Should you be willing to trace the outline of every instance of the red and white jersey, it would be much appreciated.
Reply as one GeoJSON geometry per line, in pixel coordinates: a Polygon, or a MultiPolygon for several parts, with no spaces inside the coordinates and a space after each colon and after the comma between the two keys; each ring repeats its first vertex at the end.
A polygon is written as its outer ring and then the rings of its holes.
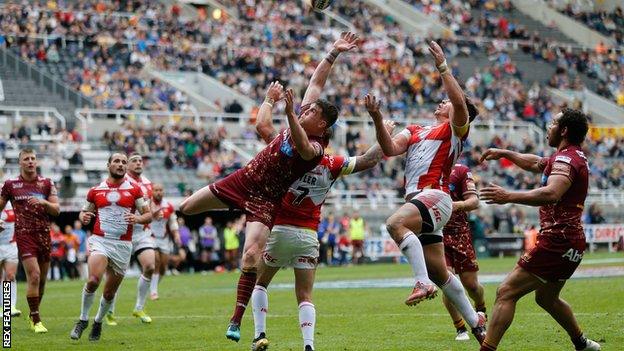
{"type": "Polygon", "coordinates": [[[168,230],[178,230],[177,217],[174,206],[170,203],[166,201],[162,201],[161,203],[153,203],[155,207],[162,211],[162,217],[159,219],[153,219],[150,226],[153,234],[157,238],[161,239],[166,237],[168,230]]]}
{"type": "Polygon", "coordinates": [[[117,185],[111,184],[106,180],[97,186],[91,188],[87,195],[87,204],[85,204],[83,211],[92,211],[96,213],[93,231],[94,235],[102,236],[125,241],[132,241],[133,227],[124,219],[124,215],[128,213],[134,213],[136,209],[145,206],[146,203],[141,189],[139,185],[125,178],[122,183],[117,185]]]}
{"type": "Polygon", "coordinates": [[[462,153],[463,143],[468,135],[468,131],[461,137],[454,132],[450,122],[433,126],[410,125],[400,133],[409,139],[409,145],[406,156],[405,178],[406,196],[426,188],[439,189],[449,193],[449,179],[452,167],[462,153]]]}
{"type": "MultiPolygon", "coordinates": [[[[138,184],[140,188],[147,203],[148,203],[152,197],[153,193],[153,186],[151,181],[142,175],[136,178],[127,173],[126,178],[138,184]]],[[[146,230],[150,228],[150,224],[135,224],[134,227],[135,233],[139,233],[146,230]]]]}
{"type": "Polygon", "coordinates": [[[331,156],[325,155],[316,167],[302,176],[291,185],[286,195],[283,197],[282,204],[275,221],[275,225],[287,225],[311,229],[316,231],[320,222],[321,212],[321,208],[326,199],[331,187],[338,178],[352,173],[355,167],[356,157],[331,156]]]}
{"type": "Polygon", "coordinates": [[[8,244],[15,241],[14,236],[15,223],[16,219],[15,213],[12,207],[10,202],[6,204],[6,205],[4,210],[0,213],[0,220],[2,220],[2,225],[3,229],[0,232],[0,245],[8,244]]]}

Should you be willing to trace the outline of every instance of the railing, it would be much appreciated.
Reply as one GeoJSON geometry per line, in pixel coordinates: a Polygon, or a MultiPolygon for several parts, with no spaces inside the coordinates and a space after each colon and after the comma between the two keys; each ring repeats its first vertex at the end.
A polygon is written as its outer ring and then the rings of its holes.
{"type": "Polygon", "coordinates": [[[93,106],[93,102],[88,98],[84,96],[67,85],[58,78],[43,72],[35,66],[22,60],[16,55],[6,48],[0,47],[0,54],[3,66],[11,67],[15,71],[35,82],[40,86],[46,88],[54,94],[58,94],[63,97],[64,100],[72,102],[77,107],[93,106]]]}
{"type": "Polygon", "coordinates": [[[43,117],[43,121],[47,122],[51,121],[52,117],[56,118],[60,124],[61,128],[66,129],[66,118],[61,114],[60,114],[56,108],[48,107],[32,107],[10,106],[0,105],[0,111],[10,113],[17,123],[21,122],[23,118],[39,118],[43,117]]]}

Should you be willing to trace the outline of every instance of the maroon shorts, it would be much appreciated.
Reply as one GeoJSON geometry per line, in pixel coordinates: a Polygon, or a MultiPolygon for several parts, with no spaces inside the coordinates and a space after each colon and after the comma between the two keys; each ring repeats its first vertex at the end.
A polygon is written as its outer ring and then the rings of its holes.
{"type": "Polygon", "coordinates": [[[246,222],[259,222],[265,224],[267,227],[272,228],[281,199],[277,201],[261,194],[256,194],[247,190],[237,173],[234,173],[210,185],[209,188],[213,194],[230,207],[242,210],[246,215],[246,222]]]}
{"type": "Polygon", "coordinates": [[[19,256],[22,261],[31,257],[37,258],[38,262],[50,262],[50,252],[51,244],[49,231],[39,233],[32,233],[16,234],[15,238],[18,249],[19,256]]]}
{"type": "Polygon", "coordinates": [[[580,263],[586,246],[586,242],[584,238],[576,239],[570,239],[546,236],[540,235],[534,248],[529,252],[524,254],[518,262],[519,266],[541,279],[548,282],[555,282],[569,279],[572,275],[580,263]]]}
{"type": "Polygon", "coordinates": [[[455,273],[472,272],[477,272],[479,269],[474,248],[472,243],[472,239],[469,231],[466,233],[458,233],[452,236],[445,233],[444,238],[444,247],[446,263],[447,267],[453,268],[455,273]]]}
{"type": "Polygon", "coordinates": [[[362,250],[364,246],[364,241],[362,240],[352,240],[352,243],[353,249],[357,249],[362,250]]]}

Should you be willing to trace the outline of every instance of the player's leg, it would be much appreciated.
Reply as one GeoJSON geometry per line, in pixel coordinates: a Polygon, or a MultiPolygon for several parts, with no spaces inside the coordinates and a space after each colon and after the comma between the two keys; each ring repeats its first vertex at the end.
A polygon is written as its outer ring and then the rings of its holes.
{"type": "Polygon", "coordinates": [[[485,315],[480,315],[473,309],[461,283],[455,275],[449,273],[444,256],[444,247],[441,236],[436,234],[430,234],[419,237],[423,240],[424,254],[430,279],[442,290],[445,295],[459,312],[468,325],[472,328],[473,333],[480,343],[485,335],[485,315]]]}
{"type": "Polygon", "coordinates": [[[152,276],[150,287],[150,300],[158,300],[158,285],[160,281],[161,277],[164,277],[165,271],[164,265],[168,260],[168,258],[161,248],[154,251],[155,255],[155,266],[156,268],[152,276]]]}
{"type": "Polygon", "coordinates": [[[478,276],[476,271],[466,271],[459,274],[459,278],[467,293],[474,302],[475,310],[479,312],[486,312],[485,302],[484,295],[484,289],[478,280],[478,276]]]}
{"type": "Polygon", "coordinates": [[[70,335],[72,339],[76,340],[80,338],[83,332],[88,327],[89,312],[95,297],[95,293],[101,282],[108,264],[108,259],[105,255],[98,253],[91,253],[88,258],[87,262],[88,270],[88,279],[82,291],[81,304],[81,310],[79,319],[75,325],[70,335]]]}
{"type": "Polygon", "coordinates": [[[525,295],[543,286],[543,282],[538,278],[521,267],[517,265],[513,271],[506,277],[497,290],[495,303],[492,310],[486,337],[481,347],[481,351],[491,351],[496,349],[504,334],[511,324],[514,317],[516,304],[519,299],[525,295]]]}
{"type": "Polygon", "coordinates": [[[186,215],[191,215],[200,213],[215,209],[226,209],[230,207],[221,201],[212,191],[209,185],[195,192],[190,196],[183,201],[180,206],[180,211],[186,215]]]}
{"type": "Polygon", "coordinates": [[[267,225],[257,221],[252,222],[247,222],[245,241],[241,263],[241,274],[237,286],[237,297],[234,312],[231,318],[226,335],[227,338],[236,341],[240,340],[240,326],[245,310],[250,299],[257,279],[257,267],[266,243],[267,237],[269,233],[269,229],[267,225]]]}
{"type": "Polygon", "coordinates": [[[155,250],[148,248],[139,252],[137,258],[142,268],[142,275],[139,277],[137,285],[137,296],[133,314],[134,316],[139,318],[144,323],[151,323],[151,318],[145,313],[144,309],[145,303],[150,287],[152,275],[155,269],[155,250]]]}
{"type": "Polygon", "coordinates": [[[252,343],[252,351],[257,351],[266,350],[269,344],[266,334],[266,321],[268,310],[268,294],[267,289],[271,281],[280,268],[276,267],[268,266],[261,260],[258,266],[258,278],[251,297],[255,333],[252,343]]]}
{"type": "Polygon", "coordinates": [[[316,313],[314,304],[312,302],[312,293],[314,282],[316,269],[307,269],[295,268],[295,289],[299,310],[299,324],[301,329],[305,350],[308,351],[314,350],[314,335],[316,320],[316,313]]]}
{"type": "Polygon", "coordinates": [[[559,296],[561,291],[565,284],[565,280],[558,282],[549,282],[541,286],[536,290],[535,299],[538,305],[548,312],[569,335],[576,350],[600,350],[600,345],[593,341],[586,338],[583,333],[575,317],[570,305],[559,296]]]}
{"type": "Polygon", "coordinates": [[[102,321],[106,315],[115,297],[117,291],[125,275],[109,266],[106,270],[106,278],[103,292],[98,310],[94,319],[94,323],[91,331],[89,335],[89,341],[96,341],[100,339],[102,326],[102,321]]]}
{"type": "Polygon", "coordinates": [[[31,329],[34,330],[35,326],[41,322],[39,311],[40,300],[39,291],[41,276],[41,272],[36,257],[31,256],[22,260],[27,280],[27,287],[26,296],[30,311],[29,318],[31,325],[31,329]]]}
{"type": "Polygon", "coordinates": [[[17,316],[21,315],[21,311],[16,308],[17,292],[17,287],[15,278],[17,270],[18,264],[16,260],[4,260],[2,264],[4,273],[4,280],[11,282],[11,316],[17,316]]]}
{"type": "Polygon", "coordinates": [[[38,260],[39,269],[40,273],[39,286],[39,303],[41,304],[43,296],[44,296],[46,281],[47,281],[47,275],[50,268],[50,259],[40,258],[38,260]]]}
{"type": "MultiPolygon", "coordinates": [[[[427,284],[431,285],[427,272],[426,264],[424,259],[422,246],[416,235],[422,231],[422,218],[419,209],[412,203],[406,203],[387,219],[386,224],[387,229],[393,239],[406,257],[411,266],[414,278],[417,283],[427,284]]],[[[435,293],[432,291],[431,294],[425,294],[429,296],[435,293]]]]}

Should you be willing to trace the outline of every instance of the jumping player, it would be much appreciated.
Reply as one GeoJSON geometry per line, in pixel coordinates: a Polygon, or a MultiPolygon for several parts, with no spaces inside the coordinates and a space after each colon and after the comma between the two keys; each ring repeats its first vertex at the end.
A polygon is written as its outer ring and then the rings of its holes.
{"type": "Polygon", "coordinates": [[[581,220],[584,204],[588,190],[588,161],[581,148],[588,130],[588,119],[580,110],[566,109],[556,115],[548,129],[547,137],[549,146],[556,148],[556,152],[548,158],[529,154],[521,154],[507,150],[489,149],[481,156],[481,162],[505,158],[526,171],[543,174],[541,187],[528,191],[508,191],[493,184],[481,190],[481,198],[490,204],[515,203],[539,207],[541,229],[535,247],[521,257],[514,269],[499,286],[487,336],[481,347],[485,351],[496,350],[505,332],[512,322],[517,301],[525,295],[535,290],[535,302],[551,315],[569,335],[576,350],[601,350],[600,345],[584,336],[569,304],[558,296],[561,290],[579,265],[586,247],[586,241],[581,220]]]}
{"type": "Polygon", "coordinates": [[[4,210],[7,202],[11,202],[15,215],[15,238],[18,250],[27,278],[27,299],[30,311],[29,318],[30,328],[36,333],[46,333],[47,330],[41,321],[39,311],[39,306],[44,293],[47,274],[50,263],[50,216],[58,216],[60,212],[56,187],[50,179],[42,177],[37,174],[37,158],[35,152],[31,149],[22,149],[19,154],[20,176],[6,181],[3,186],[0,195],[0,211],[4,210]]]}
{"type": "MultiPolygon", "coordinates": [[[[293,113],[288,115],[289,128],[276,136],[267,147],[263,150],[243,168],[219,181],[201,189],[183,201],[180,207],[181,212],[188,215],[204,212],[209,210],[233,207],[241,209],[245,212],[247,220],[245,240],[243,251],[241,275],[238,284],[235,310],[226,332],[226,337],[235,341],[240,340],[240,326],[241,320],[252,293],[257,277],[257,266],[269,232],[282,199],[293,182],[312,169],[321,161],[327,141],[325,137],[327,130],[336,122],[338,115],[338,109],[326,100],[319,99],[311,101],[304,98],[302,112],[298,119],[293,113]]],[[[356,47],[357,35],[345,32],[340,39],[334,43],[334,49],[330,55],[330,61],[321,63],[316,69],[315,76],[319,70],[329,71],[333,62],[340,52],[348,51],[356,47]]],[[[290,100],[294,99],[293,92],[289,89],[286,93],[290,100]]],[[[311,85],[316,85],[313,75],[311,85]]]]}
{"type": "MultiPolygon", "coordinates": [[[[138,318],[144,323],[151,323],[152,319],[144,310],[146,299],[150,289],[152,275],[155,269],[155,241],[148,223],[146,224],[135,224],[133,228],[134,231],[132,237],[133,253],[136,257],[142,269],[142,273],[137,282],[137,295],[133,315],[138,318]]],[[[151,181],[142,175],[144,169],[142,154],[134,153],[129,156],[126,177],[131,181],[136,182],[142,190],[148,206],[152,195],[152,185],[151,181]]],[[[114,313],[116,297],[106,317],[106,321],[108,325],[118,325],[114,313]]]]}
{"type": "Polygon", "coordinates": [[[133,247],[132,243],[133,225],[150,223],[152,216],[150,209],[138,184],[126,178],[126,172],[128,163],[127,156],[121,153],[114,153],[109,159],[107,164],[109,175],[105,181],[89,190],[86,203],[79,215],[80,220],[85,226],[94,219],[93,235],[88,238],[89,253],[88,264],[89,278],[83,289],[80,318],[76,323],[70,335],[71,339],[78,340],[88,325],[88,315],[95,297],[95,292],[99,286],[103,276],[106,274],[104,290],[89,338],[90,342],[100,340],[103,319],[113,302],[115,295],[129,265],[133,247]]]}
{"type": "Polygon", "coordinates": [[[470,123],[478,114],[476,107],[467,99],[448,67],[443,50],[436,42],[430,42],[429,51],[433,56],[449,99],[442,102],[434,112],[437,125],[430,127],[411,125],[393,137],[383,127],[383,118],[375,98],[367,95],[366,100],[377,107],[368,110],[374,122],[378,140],[386,156],[396,156],[407,152],[406,163],[406,203],[389,218],[386,223],[389,233],[411,264],[416,283],[413,291],[404,302],[408,305],[414,305],[423,300],[435,297],[437,290],[429,278],[439,287],[460,312],[471,328],[480,343],[485,335],[485,315],[474,311],[459,280],[447,270],[445,262],[442,229],[449,219],[452,211],[452,200],[449,194],[449,179],[451,168],[461,153],[464,141],[468,135],[470,123]]]}
{"type": "MultiPolygon", "coordinates": [[[[466,213],[479,208],[479,200],[474,180],[469,168],[461,164],[457,164],[452,168],[449,183],[450,194],[453,201],[453,211],[451,217],[443,230],[443,243],[447,267],[453,272],[459,275],[460,281],[468,294],[474,302],[476,311],[485,313],[484,289],[478,280],[477,273],[479,269],[474,248],[472,242],[472,237],[466,213]]],[[[451,317],[457,332],[455,340],[461,341],[469,339],[464,320],[450,301],[443,295],[443,302],[451,317]]]]}
{"type": "MultiPolygon", "coordinates": [[[[353,157],[333,156],[325,155],[318,166],[293,183],[285,196],[268,239],[260,267],[260,274],[252,295],[252,301],[255,329],[255,336],[251,346],[253,351],[266,350],[269,344],[266,334],[266,319],[268,308],[268,299],[267,288],[274,276],[281,267],[293,266],[295,274],[295,291],[299,308],[299,320],[306,351],[314,350],[314,333],[316,318],[315,307],[312,303],[312,292],[319,251],[319,245],[317,232],[320,221],[322,206],[334,182],[340,177],[372,168],[381,160],[383,154],[379,145],[374,145],[362,156],[353,157]]],[[[267,92],[267,98],[260,108],[257,118],[256,128],[261,137],[268,143],[276,132],[272,122],[272,103],[266,101],[276,101],[281,98],[283,88],[278,82],[272,82],[267,92]]],[[[315,100],[319,97],[320,89],[306,94],[310,100],[315,100]]],[[[395,123],[388,121],[386,126],[391,133],[395,123]]]]}
{"type": "Polygon", "coordinates": [[[14,236],[15,222],[15,213],[10,203],[7,203],[4,209],[0,214],[0,274],[2,277],[2,281],[11,281],[11,316],[21,316],[21,311],[16,308],[17,290],[15,276],[18,264],[18,251],[14,236]]]}
{"type": "Polygon", "coordinates": [[[163,200],[164,194],[164,188],[162,184],[153,184],[152,207],[153,219],[150,226],[155,238],[156,256],[156,272],[152,275],[151,286],[151,300],[158,300],[158,285],[160,278],[164,276],[167,268],[172,247],[171,246],[171,237],[179,248],[181,245],[177,217],[174,207],[170,202],[163,200]]]}

